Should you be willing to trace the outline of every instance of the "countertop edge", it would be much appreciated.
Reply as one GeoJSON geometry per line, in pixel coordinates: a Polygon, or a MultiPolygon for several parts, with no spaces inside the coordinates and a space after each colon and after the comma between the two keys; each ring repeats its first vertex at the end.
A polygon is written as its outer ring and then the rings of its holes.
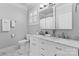
{"type": "Polygon", "coordinates": [[[50,41],[51,41],[62,44],[73,47],[78,48],[79,48],[79,41],[68,39],[58,38],[54,37],[50,37],[39,35],[30,35],[32,36],[44,39],[50,41]]]}

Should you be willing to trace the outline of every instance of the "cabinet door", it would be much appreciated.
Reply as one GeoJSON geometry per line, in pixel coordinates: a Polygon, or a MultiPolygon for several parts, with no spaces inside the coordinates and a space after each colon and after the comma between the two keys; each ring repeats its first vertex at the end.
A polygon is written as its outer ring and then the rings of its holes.
{"type": "Polygon", "coordinates": [[[46,43],[44,39],[40,39],[39,42],[40,43],[39,46],[39,50],[40,56],[47,56],[48,50],[47,49],[48,45],[47,47],[47,41],[46,43]]]}
{"type": "Polygon", "coordinates": [[[45,26],[46,22],[45,18],[43,19],[41,19],[40,22],[40,29],[45,29],[46,25],[45,26]]]}
{"type": "Polygon", "coordinates": [[[39,47],[38,38],[32,37],[30,37],[30,55],[33,56],[38,56],[39,54],[39,47]]]}
{"type": "Polygon", "coordinates": [[[72,29],[72,3],[63,3],[65,4],[60,4],[56,6],[56,29],[72,29]]]}
{"type": "Polygon", "coordinates": [[[55,17],[47,17],[46,20],[46,29],[55,29],[55,17]]]}
{"type": "Polygon", "coordinates": [[[54,46],[53,45],[53,41],[51,46],[51,42],[47,40],[43,39],[40,39],[39,43],[40,41],[40,46],[39,44],[40,48],[40,55],[47,56],[55,56],[56,52],[57,52],[54,46]]]}

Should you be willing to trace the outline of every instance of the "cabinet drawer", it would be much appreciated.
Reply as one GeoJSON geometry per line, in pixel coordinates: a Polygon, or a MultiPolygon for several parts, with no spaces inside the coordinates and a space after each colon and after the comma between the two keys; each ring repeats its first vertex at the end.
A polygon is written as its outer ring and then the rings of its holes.
{"type": "Polygon", "coordinates": [[[57,55],[60,56],[78,56],[76,55],[78,54],[69,52],[63,51],[57,51],[57,55]]]}
{"type": "Polygon", "coordinates": [[[44,39],[40,39],[40,44],[46,44],[47,43],[44,39]]]}
{"type": "Polygon", "coordinates": [[[30,37],[30,41],[33,42],[37,42],[38,40],[38,38],[34,37],[30,37]]]}
{"type": "MultiPolygon", "coordinates": [[[[43,39],[40,40],[40,46],[41,48],[45,48],[41,50],[44,50],[44,49],[48,51],[44,51],[45,52],[46,52],[45,55],[47,55],[47,56],[77,56],[78,55],[78,49],[73,47],[75,47],[67,46],[68,45],[60,44],[60,43],[52,42],[52,41],[48,41],[43,39]]],[[[42,52],[43,52],[43,51],[42,52]]]]}
{"type": "Polygon", "coordinates": [[[31,43],[32,46],[37,46],[37,44],[35,43],[31,43]]]}
{"type": "Polygon", "coordinates": [[[57,44],[56,47],[57,50],[61,50],[66,52],[75,53],[76,53],[78,49],[72,47],[59,44],[57,44]]]}
{"type": "Polygon", "coordinates": [[[33,37],[31,37],[30,44],[30,46],[35,46],[39,45],[38,39],[37,39],[33,37]]]}
{"type": "Polygon", "coordinates": [[[78,49],[73,47],[68,46],[56,43],[55,42],[55,46],[53,47],[55,47],[57,52],[62,53],[58,55],[63,55],[61,54],[65,55],[70,56],[74,55],[72,56],[77,55],[78,55],[78,49]]]}
{"type": "Polygon", "coordinates": [[[33,38],[33,41],[38,41],[38,38],[33,38]]]}
{"type": "Polygon", "coordinates": [[[40,39],[39,41],[41,46],[42,45],[49,45],[49,46],[53,44],[53,42],[43,39],[40,39]]]}

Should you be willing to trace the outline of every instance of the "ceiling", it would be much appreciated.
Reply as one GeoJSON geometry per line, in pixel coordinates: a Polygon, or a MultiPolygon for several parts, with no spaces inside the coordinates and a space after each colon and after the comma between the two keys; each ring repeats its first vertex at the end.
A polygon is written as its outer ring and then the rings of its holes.
{"type": "Polygon", "coordinates": [[[10,3],[10,4],[20,8],[26,10],[27,11],[28,10],[32,10],[30,9],[37,7],[38,5],[39,7],[41,3],[10,3]]]}
{"type": "Polygon", "coordinates": [[[19,4],[28,9],[28,10],[40,5],[42,3],[19,3],[19,4]]]}

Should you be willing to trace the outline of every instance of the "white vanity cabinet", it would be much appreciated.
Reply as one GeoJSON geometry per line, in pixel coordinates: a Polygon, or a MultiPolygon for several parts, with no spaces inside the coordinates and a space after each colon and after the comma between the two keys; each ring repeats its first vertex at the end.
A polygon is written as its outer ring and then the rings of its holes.
{"type": "Polygon", "coordinates": [[[39,45],[40,49],[40,55],[43,56],[41,55],[46,56],[77,56],[78,54],[78,50],[79,49],[68,46],[58,43],[49,41],[44,39],[40,39],[40,47],[39,45]]]}
{"type": "MultiPolygon", "coordinates": [[[[78,56],[78,48],[77,48],[70,46],[60,43],[48,40],[44,39],[44,38],[32,36],[30,39],[30,55],[33,56],[78,56]]],[[[56,39],[52,39],[50,40],[54,40],[56,39]]]]}

